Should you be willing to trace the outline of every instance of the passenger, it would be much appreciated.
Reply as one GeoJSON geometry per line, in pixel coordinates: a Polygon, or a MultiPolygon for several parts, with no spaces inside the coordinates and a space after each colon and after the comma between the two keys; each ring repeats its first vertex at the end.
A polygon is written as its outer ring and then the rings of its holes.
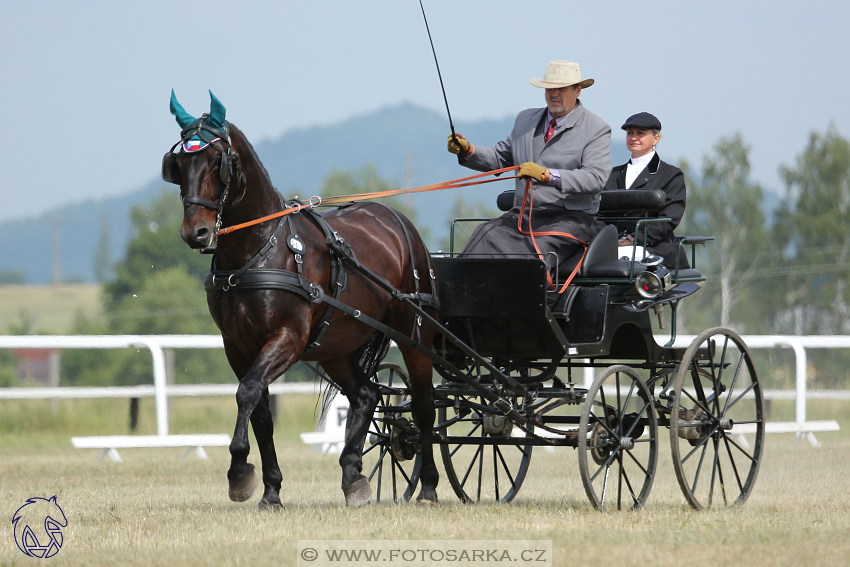
{"type": "MultiPolygon", "coordinates": [[[[666,205],[659,211],[650,211],[649,217],[670,217],[671,222],[646,224],[647,243],[643,242],[644,234],[642,227],[635,235],[636,221],[618,221],[613,223],[618,229],[620,246],[631,246],[636,241],[650,253],[664,258],[663,265],[674,270],[679,239],[672,233],[681,221],[686,205],[686,190],[683,172],[678,168],[660,160],[655,148],[660,140],[661,123],[654,115],[642,111],[628,118],[621,128],[626,131],[626,143],[632,157],[629,163],[613,168],[604,189],[620,189],[663,190],[666,195],[666,205]]],[[[631,217],[644,217],[645,210],[615,212],[612,216],[631,217]]],[[[679,261],[679,269],[687,269],[689,265],[683,248],[679,261]]]]}
{"type": "MultiPolygon", "coordinates": [[[[531,79],[531,85],[545,89],[546,107],[528,109],[519,113],[512,131],[506,139],[491,147],[475,146],[458,134],[456,140],[450,135],[448,141],[448,151],[458,155],[459,164],[478,171],[488,171],[521,164],[518,175],[533,178],[533,233],[552,231],[569,234],[582,241],[589,242],[597,232],[595,217],[599,207],[600,195],[611,169],[610,144],[611,127],[586,109],[579,99],[582,90],[593,85],[594,79],[581,79],[579,64],[567,61],[551,61],[546,68],[543,79],[531,79]]],[[[517,179],[513,208],[503,215],[477,227],[464,249],[463,254],[537,255],[531,238],[517,229],[525,187],[525,179],[517,179]]],[[[558,261],[562,261],[581,249],[582,245],[572,238],[561,236],[535,236],[536,243],[551,271],[556,261],[548,251],[557,254],[558,261]]],[[[527,233],[529,212],[526,206],[521,229],[527,233]]]]}

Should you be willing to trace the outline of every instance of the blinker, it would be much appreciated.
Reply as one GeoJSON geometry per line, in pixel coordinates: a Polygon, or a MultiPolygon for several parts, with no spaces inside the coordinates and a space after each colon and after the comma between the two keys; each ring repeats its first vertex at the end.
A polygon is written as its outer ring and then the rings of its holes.
{"type": "Polygon", "coordinates": [[[161,173],[162,179],[166,182],[181,185],[181,173],[176,161],[176,154],[169,152],[163,156],[161,173]]]}

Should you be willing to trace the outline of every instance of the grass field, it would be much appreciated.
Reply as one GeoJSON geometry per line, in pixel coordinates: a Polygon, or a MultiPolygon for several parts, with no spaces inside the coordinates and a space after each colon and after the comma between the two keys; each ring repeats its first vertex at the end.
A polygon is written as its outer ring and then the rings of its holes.
{"type": "Polygon", "coordinates": [[[65,334],[71,332],[75,318],[80,311],[90,319],[97,319],[102,313],[100,298],[101,284],[64,284],[59,286],[39,285],[0,285],[0,323],[0,333],[8,333],[7,324],[21,321],[22,317],[28,319],[34,327],[29,331],[33,334],[65,334]]]}
{"type": "MultiPolygon", "coordinates": [[[[15,545],[10,520],[15,510],[31,497],[56,495],[69,520],[62,549],[50,562],[59,565],[295,565],[298,539],[508,539],[553,540],[555,565],[674,566],[689,564],[749,566],[847,566],[850,549],[850,404],[821,401],[809,403],[809,419],[839,419],[843,432],[819,434],[822,447],[814,448],[804,441],[794,447],[792,435],[769,435],[755,493],[741,510],[695,512],[685,506],[673,472],[663,429],[657,477],[647,506],[639,512],[602,514],[591,509],[583,490],[573,449],[535,450],[528,478],[513,503],[506,505],[460,505],[444,478],[439,487],[441,507],[380,504],[357,510],[345,509],[339,485],[341,475],[334,456],[323,457],[298,441],[297,433],[314,429],[315,397],[300,394],[282,400],[276,434],[278,455],[285,480],[282,513],[259,512],[258,494],[242,505],[227,500],[225,474],[230,458],[226,448],[207,449],[210,460],[178,459],[182,449],[122,450],[123,463],[97,462],[98,451],[72,449],[68,439],[73,435],[126,434],[127,404],[124,400],[67,400],[53,410],[48,402],[0,402],[0,501],[5,519],[0,526],[0,563],[4,565],[32,565],[34,560],[23,555],[15,545]]],[[[235,402],[228,398],[183,398],[170,401],[171,433],[230,433],[235,419],[235,402]]],[[[155,432],[153,400],[142,400],[139,433],[155,432]]],[[[773,404],[774,419],[793,417],[793,402],[773,404]]],[[[249,460],[260,464],[255,451],[249,460]]]]}

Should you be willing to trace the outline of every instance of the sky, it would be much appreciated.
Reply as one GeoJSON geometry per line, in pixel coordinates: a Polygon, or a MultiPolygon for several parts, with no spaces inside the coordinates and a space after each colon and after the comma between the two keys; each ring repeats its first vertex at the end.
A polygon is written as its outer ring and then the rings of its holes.
{"type": "MultiPolygon", "coordinates": [[[[228,107],[227,117],[255,143],[273,139],[290,130],[330,124],[405,101],[445,113],[443,97],[418,0],[202,2],[146,2],[6,0],[0,25],[0,78],[3,119],[0,220],[27,218],[68,203],[128,193],[158,177],[162,154],[178,139],[179,129],[167,108],[172,87],[186,110],[196,116],[209,109],[208,88],[228,107]]],[[[564,59],[580,63],[582,77],[597,80],[580,98],[587,108],[611,124],[616,138],[626,117],[643,110],[655,114],[663,124],[659,155],[675,164],[685,159],[696,167],[721,137],[740,131],[751,148],[752,178],[767,189],[783,192],[778,167],[793,165],[812,131],[823,132],[832,122],[843,137],[850,137],[850,113],[847,109],[850,86],[850,1],[651,1],[423,0],[454,122],[509,117],[526,108],[543,106],[543,91],[530,85],[529,79],[541,77],[549,60],[564,59]]],[[[403,143],[404,125],[399,123],[398,142],[403,143]]]]}

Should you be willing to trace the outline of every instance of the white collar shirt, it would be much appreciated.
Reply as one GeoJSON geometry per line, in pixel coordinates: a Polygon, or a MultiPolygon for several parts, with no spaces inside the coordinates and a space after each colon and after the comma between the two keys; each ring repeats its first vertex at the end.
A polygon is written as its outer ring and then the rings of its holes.
{"type": "Polygon", "coordinates": [[[626,188],[629,189],[640,173],[645,168],[655,155],[655,151],[654,150],[643,156],[636,158],[632,158],[627,165],[625,183],[626,188]]]}

